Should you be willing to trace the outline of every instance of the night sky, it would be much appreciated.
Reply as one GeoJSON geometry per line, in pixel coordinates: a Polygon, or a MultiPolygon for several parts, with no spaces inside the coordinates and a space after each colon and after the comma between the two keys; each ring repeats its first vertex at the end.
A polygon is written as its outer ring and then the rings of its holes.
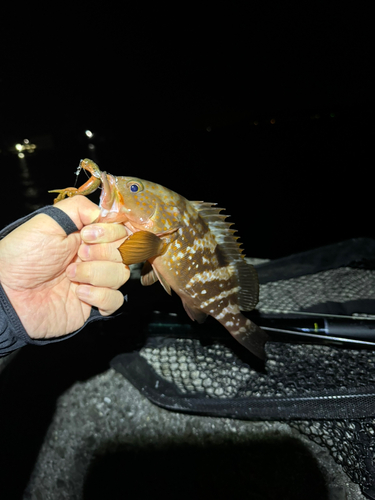
{"type": "Polygon", "coordinates": [[[10,16],[3,32],[3,62],[0,68],[0,159],[5,181],[18,190],[18,202],[15,211],[4,214],[3,223],[30,210],[34,206],[52,202],[46,190],[71,185],[79,159],[91,155],[102,169],[117,175],[132,175],[162,183],[189,198],[217,202],[231,214],[249,256],[275,257],[352,237],[374,236],[372,179],[375,106],[374,101],[374,42],[371,11],[325,2],[310,7],[281,3],[277,7],[254,2],[242,9],[225,4],[211,8],[180,6],[174,9],[142,5],[111,10],[87,5],[86,9],[18,13],[10,16]],[[36,143],[37,151],[25,158],[30,182],[34,186],[33,203],[28,200],[13,145],[26,138],[36,143]],[[83,133],[87,129],[93,130],[94,136],[90,142],[83,133]],[[89,143],[94,144],[95,150],[88,149],[89,143]]]}

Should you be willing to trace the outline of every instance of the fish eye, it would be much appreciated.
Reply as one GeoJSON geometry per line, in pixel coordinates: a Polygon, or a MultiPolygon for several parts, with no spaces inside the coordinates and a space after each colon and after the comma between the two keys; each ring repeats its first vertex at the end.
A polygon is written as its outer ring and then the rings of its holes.
{"type": "Polygon", "coordinates": [[[137,181],[131,181],[128,183],[128,187],[130,191],[130,192],[135,193],[139,192],[143,190],[143,187],[141,183],[137,181]]]}

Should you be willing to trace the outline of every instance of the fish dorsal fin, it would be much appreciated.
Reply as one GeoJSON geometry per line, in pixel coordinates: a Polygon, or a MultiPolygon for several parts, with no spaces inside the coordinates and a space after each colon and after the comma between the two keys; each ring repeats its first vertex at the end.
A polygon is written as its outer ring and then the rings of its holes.
{"type": "Polygon", "coordinates": [[[192,201],[194,202],[190,202],[208,226],[210,230],[214,235],[216,240],[219,245],[222,252],[230,263],[239,259],[244,260],[243,250],[239,247],[242,245],[236,241],[240,238],[235,236],[236,230],[231,228],[234,223],[224,222],[229,215],[219,213],[225,208],[216,207],[216,204],[210,203],[192,201]]]}
{"type": "Polygon", "coordinates": [[[233,223],[224,222],[228,215],[219,213],[225,209],[216,207],[216,204],[197,201],[191,203],[208,226],[210,230],[214,235],[220,249],[228,264],[235,267],[235,273],[240,290],[238,298],[239,302],[239,309],[246,311],[250,311],[256,306],[259,296],[259,283],[257,273],[254,267],[246,262],[241,245],[238,241],[239,237],[235,235],[237,231],[231,228],[233,223]]]}
{"type": "Polygon", "coordinates": [[[119,250],[124,264],[128,265],[142,262],[148,259],[162,254],[166,248],[166,243],[160,238],[154,234],[148,231],[137,231],[128,237],[118,249],[119,250]]]}

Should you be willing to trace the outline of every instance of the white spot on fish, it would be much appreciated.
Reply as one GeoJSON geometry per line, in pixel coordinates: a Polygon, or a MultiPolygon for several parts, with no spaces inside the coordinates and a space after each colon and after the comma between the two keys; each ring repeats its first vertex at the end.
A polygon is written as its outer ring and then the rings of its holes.
{"type": "MultiPolygon", "coordinates": [[[[187,253],[194,253],[198,250],[207,251],[207,250],[211,252],[212,253],[214,253],[215,249],[216,249],[217,243],[214,237],[209,230],[204,234],[203,238],[196,238],[194,241],[193,245],[186,248],[187,253]]],[[[192,231],[192,234],[195,235],[195,231],[192,231]]]]}
{"type": "Polygon", "coordinates": [[[215,280],[223,280],[228,281],[235,271],[233,266],[227,266],[225,267],[218,268],[212,271],[203,271],[202,273],[198,273],[193,276],[187,284],[186,287],[188,288],[192,287],[195,283],[199,282],[200,283],[204,283],[209,282],[215,280]]]}
{"type": "Polygon", "coordinates": [[[230,327],[234,325],[235,324],[231,321],[229,321],[225,323],[226,328],[227,327],[230,327]]]}
{"type": "Polygon", "coordinates": [[[202,290],[201,293],[201,294],[205,294],[208,292],[206,290],[202,290]]]}
{"type": "Polygon", "coordinates": [[[237,304],[233,304],[229,303],[229,304],[227,307],[223,308],[220,314],[216,316],[216,319],[219,320],[223,318],[228,314],[236,314],[241,313],[237,304]]]}

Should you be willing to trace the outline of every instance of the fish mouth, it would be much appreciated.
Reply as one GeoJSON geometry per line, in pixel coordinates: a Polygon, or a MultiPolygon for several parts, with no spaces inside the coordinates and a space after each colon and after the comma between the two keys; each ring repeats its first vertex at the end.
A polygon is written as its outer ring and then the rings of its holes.
{"type": "Polygon", "coordinates": [[[131,211],[125,207],[123,198],[117,187],[117,177],[114,176],[105,172],[101,173],[102,190],[100,198],[99,207],[101,208],[101,212],[96,222],[125,222],[129,221],[128,213],[131,211]]]}
{"type": "Polygon", "coordinates": [[[102,191],[101,192],[99,205],[101,209],[100,217],[94,222],[114,222],[123,223],[132,233],[141,230],[149,230],[154,225],[154,221],[152,219],[156,212],[156,206],[151,216],[149,216],[144,221],[141,217],[136,219],[131,209],[126,207],[123,196],[118,188],[118,178],[103,171],[101,174],[102,191]]]}

